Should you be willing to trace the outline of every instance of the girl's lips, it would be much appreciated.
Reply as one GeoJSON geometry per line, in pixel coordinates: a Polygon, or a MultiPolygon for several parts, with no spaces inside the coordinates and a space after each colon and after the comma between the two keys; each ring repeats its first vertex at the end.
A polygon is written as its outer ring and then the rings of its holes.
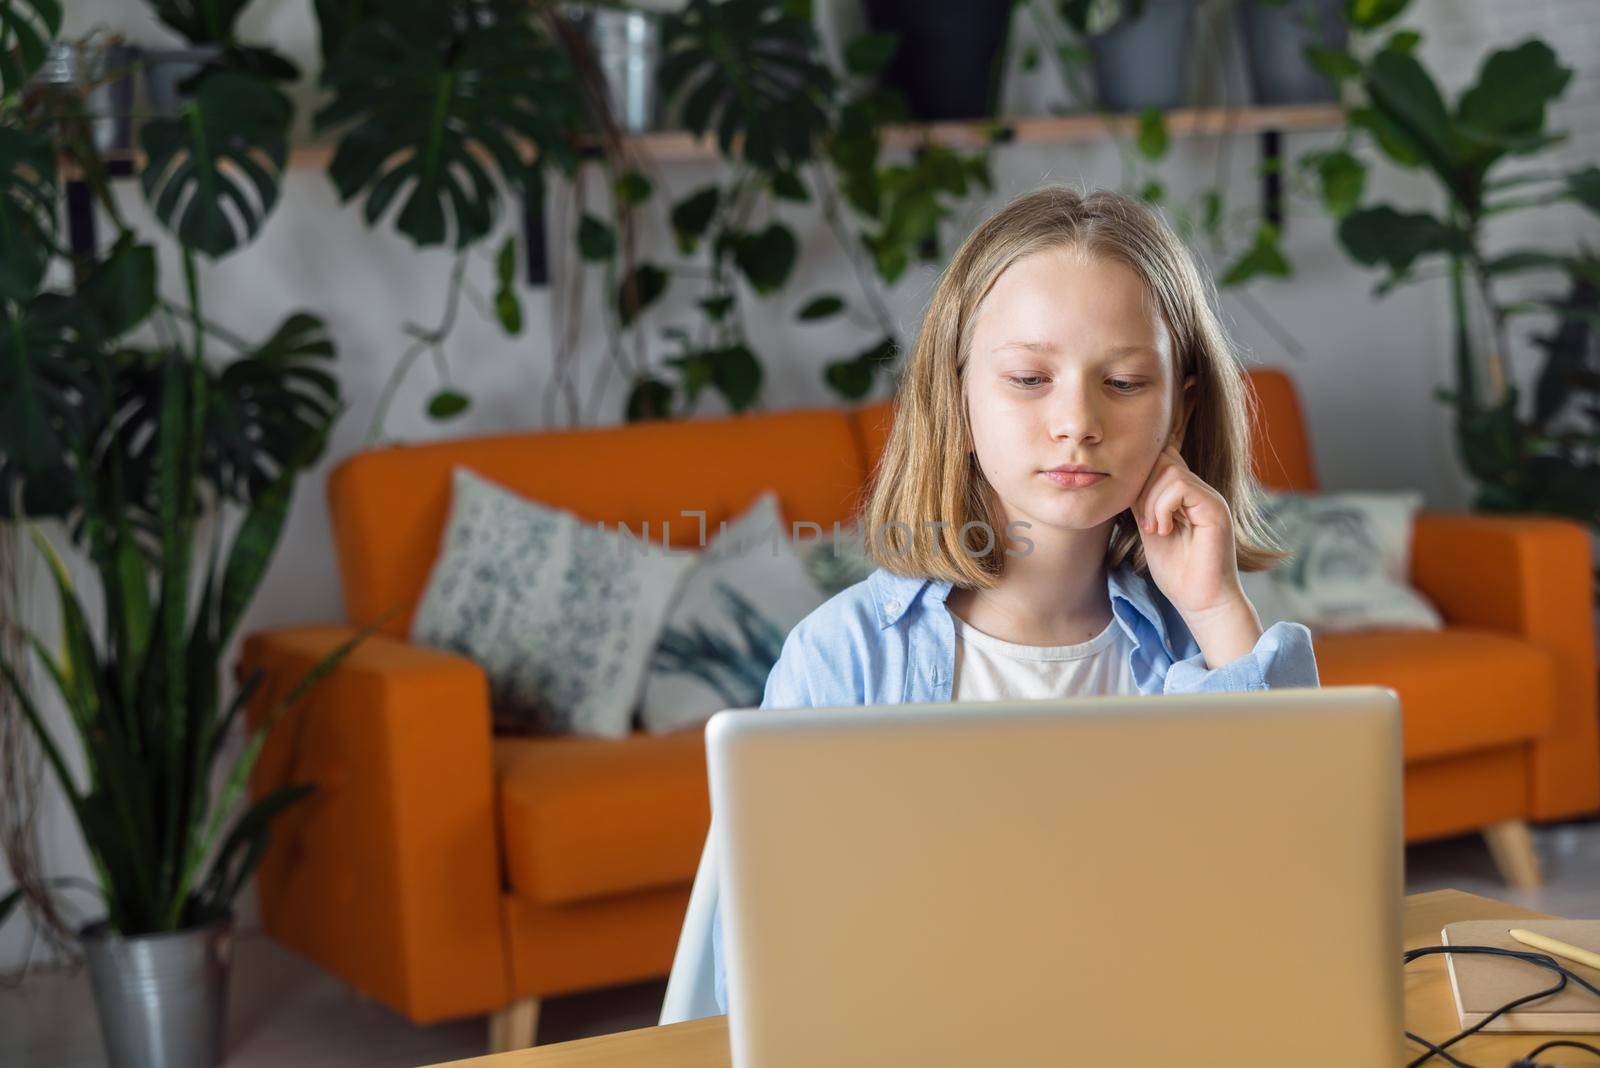
{"type": "Polygon", "coordinates": [[[1081,488],[1091,486],[1098,483],[1109,476],[1101,473],[1069,472],[1050,470],[1042,473],[1056,484],[1065,488],[1081,488]]]}

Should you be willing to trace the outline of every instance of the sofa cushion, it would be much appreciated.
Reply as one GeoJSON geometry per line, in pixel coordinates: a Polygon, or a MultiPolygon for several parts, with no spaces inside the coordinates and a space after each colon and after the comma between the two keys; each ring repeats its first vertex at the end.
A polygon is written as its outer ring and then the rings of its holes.
{"type": "Polygon", "coordinates": [[[494,740],[504,869],[513,893],[546,904],[565,904],[611,895],[692,882],[711,819],[703,729],[655,735],[637,732],[622,740],[566,736],[499,737],[494,740]]]}
{"type": "Polygon", "coordinates": [[[1256,607],[1264,629],[1283,619],[1304,623],[1314,634],[1393,629],[1440,630],[1445,623],[1434,605],[1408,584],[1414,518],[1424,498],[1418,491],[1369,491],[1313,494],[1263,493],[1260,499],[1263,517],[1291,556],[1268,570],[1240,575],[1244,591],[1256,607]]]}
{"type": "Polygon", "coordinates": [[[694,555],[670,553],[656,545],[578,519],[573,513],[521,497],[461,466],[454,471],[452,505],[444,542],[411,626],[414,644],[462,653],[483,667],[488,677],[496,726],[513,733],[577,734],[619,739],[626,737],[653,650],[678,593],[699,562],[694,555]]]}
{"type": "Polygon", "coordinates": [[[776,495],[768,491],[732,523],[718,531],[675,597],[648,666],[638,720],[651,733],[668,733],[699,726],[720,709],[752,707],[761,703],[768,677],[790,630],[828,598],[813,584],[792,541],[776,495]]]}
{"type": "Polygon", "coordinates": [[[1393,688],[1401,699],[1404,758],[1412,762],[1473,752],[1529,740],[1550,729],[1555,667],[1548,651],[1517,637],[1479,629],[1448,628],[1436,631],[1379,630],[1319,636],[1314,644],[1321,685],[1378,685],[1393,688]]]}

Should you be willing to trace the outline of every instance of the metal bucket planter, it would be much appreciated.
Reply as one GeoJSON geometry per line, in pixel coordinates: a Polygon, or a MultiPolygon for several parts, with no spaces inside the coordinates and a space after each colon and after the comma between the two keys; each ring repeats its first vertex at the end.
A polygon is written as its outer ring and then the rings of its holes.
{"type": "Polygon", "coordinates": [[[652,12],[596,10],[592,12],[588,32],[597,65],[603,76],[612,111],[619,126],[628,133],[642,133],[660,128],[660,103],[656,77],[660,59],[661,31],[660,18],[652,12]]]}
{"type": "Polygon", "coordinates": [[[109,1061],[113,1068],[213,1068],[223,1059],[229,973],[232,949],[232,916],[181,931],[125,938],[110,930],[104,921],[85,927],[82,939],[109,1061]]]}
{"type": "Polygon", "coordinates": [[[1140,18],[1120,21],[1111,28],[1090,38],[1090,50],[1099,106],[1112,112],[1137,112],[1152,107],[1168,110],[1182,106],[1185,101],[1191,27],[1194,13],[1193,0],[1148,0],[1140,18]]]}
{"type": "Polygon", "coordinates": [[[1268,105],[1333,102],[1339,99],[1338,85],[1310,64],[1304,54],[1307,46],[1314,45],[1342,51],[1348,37],[1347,27],[1339,13],[1339,0],[1291,0],[1279,8],[1246,1],[1240,8],[1241,27],[1247,51],[1249,73],[1255,104],[1268,105]]]}

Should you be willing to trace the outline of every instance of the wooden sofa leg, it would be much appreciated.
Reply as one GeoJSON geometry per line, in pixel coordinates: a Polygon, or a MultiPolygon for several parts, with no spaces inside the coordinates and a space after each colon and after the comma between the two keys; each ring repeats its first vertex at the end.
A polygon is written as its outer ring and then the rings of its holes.
{"type": "Polygon", "coordinates": [[[1530,890],[1540,888],[1542,881],[1538,860],[1527,824],[1521,820],[1511,820],[1484,827],[1482,832],[1496,867],[1507,884],[1517,889],[1530,890]]]}
{"type": "Polygon", "coordinates": [[[528,1048],[535,1044],[540,1003],[538,998],[526,998],[518,1000],[491,1014],[489,1022],[489,1053],[493,1054],[528,1048]]]}

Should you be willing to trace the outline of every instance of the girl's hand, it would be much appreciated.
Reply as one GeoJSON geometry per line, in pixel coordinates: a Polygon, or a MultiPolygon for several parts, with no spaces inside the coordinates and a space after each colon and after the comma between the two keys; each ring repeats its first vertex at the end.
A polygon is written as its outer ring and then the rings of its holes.
{"type": "Polygon", "coordinates": [[[1187,621],[1217,615],[1248,602],[1239,579],[1232,516],[1225,499],[1188,467],[1175,444],[1171,444],[1162,452],[1130,511],[1138,527],[1150,576],[1187,621]]]}

